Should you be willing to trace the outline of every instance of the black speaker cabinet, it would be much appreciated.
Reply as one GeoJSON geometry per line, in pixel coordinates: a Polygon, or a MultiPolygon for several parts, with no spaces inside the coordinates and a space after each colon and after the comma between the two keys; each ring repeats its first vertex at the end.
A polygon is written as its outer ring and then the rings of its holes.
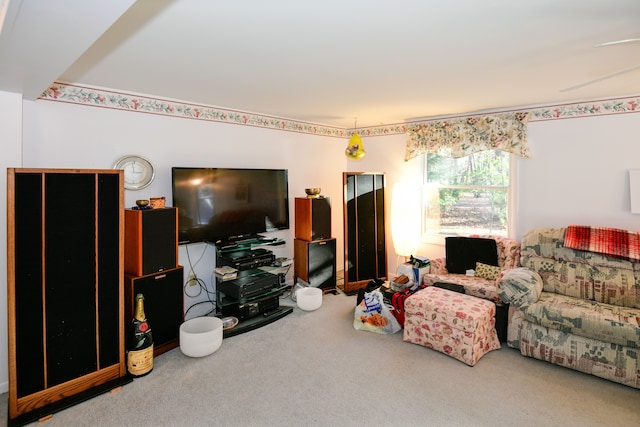
{"type": "Polygon", "coordinates": [[[177,218],[177,208],[164,208],[139,210],[129,209],[125,210],[125,258],[124,267],[126,273],[137,276],[142,276],[177,267],[178,263],[177,218]]]}
{"type": "Polygon", "coordinates": [[[331,211],[330,198],[324,197],[317,198],[295,198],[295,238],[310,241],[327,239],[331,238],[331,211]]]}
{"type": "Polygon", "coordinates": [[[294,276],[303,280],[312,286],[327,289],[333,289],[336,285],[336,239],[330,239],[311,241],[311,242],[299,239],[294,239],[294,276]]]}
{"type": "Polygon", "coordinates": [[[123,174],[118,170],[7,169],[7,274],[9,387],[8,412],[9,426],[26,424],[95,395],[120,386],[131,380],[127,374],[124,355],[123,316],[123,174]]]}
{"type": "Polygon", "coordinates": [[[385,202],[385,174],[357,172],[343,172],[344,194],[344,242],[345,246],[344,291],[348,294],[354,293],[363,288],[373,279],[386,279],[387,273],[385,202]]]}
{"type": "MultiPolygon", "coordinates": [[[[183,321],[183,266],[166,270],[161,272],[143,276],[125,275],[125,318],[131,320],[134,315],[135,296],[139,293],[143,293],[145,313],[151,327],[154,340],[154,357],[159,355],[178,346],[179,327],[183,321]]],[[[129,329],[129,323],[125,322],[125,331],[129,329]]]]}

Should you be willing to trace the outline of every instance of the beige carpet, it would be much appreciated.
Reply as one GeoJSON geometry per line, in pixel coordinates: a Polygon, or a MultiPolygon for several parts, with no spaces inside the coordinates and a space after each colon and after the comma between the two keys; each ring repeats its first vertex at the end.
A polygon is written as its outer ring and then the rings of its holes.
{"type": "MultiPolygon", "coordinates": [[[[55,414],[50,420],[38,425],[43,427],[72,426],[456,426],[592,426],[600,425],[637,426],[640,419],[640,390],[635,389],[524,357],[517,351],[506,347],[486,354],[474,368],[432,350],[402,342],[402,334],[384,335],[355,330],[352,325],[355,296],[325,295],[322,307],[315,312],[304,312],[296,308],[289,316],[257,330],[226,339],[216,353],[200,359],[187,358],[177,348],[156,358],[154,371],[148,376],[135,380],[118,392],[105,394],[55,414]]],[[[6,420],[6,393],[0,408],[6,420]]],[[[283,299],[281,304],[294,304],[290,299],[283,299]]]]}

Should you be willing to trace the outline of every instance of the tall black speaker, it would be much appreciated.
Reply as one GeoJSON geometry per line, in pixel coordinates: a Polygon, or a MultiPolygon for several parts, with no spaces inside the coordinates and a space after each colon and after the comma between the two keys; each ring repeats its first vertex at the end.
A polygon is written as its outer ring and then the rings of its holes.
{"type": "Polygon", "coordinates": [[[373,279],[385,279],[387,275],[385,200],[385,175],[377,173],[355,172],[343,172],[344,194],[344,242],[345,246],[344,269],[344,290],[346,294],[354,293],[363,288],[373,279]]]}
{"type": "Polygon", "coordinates": [[[123,240],[123,171],[110,170],[20,169],[8,168],[7,174],[7,285],[9,386],[8,391],[8,426],[24,425],[131,381],[126,374],[123,331],[123,240]]]}
{"type": "Polygon", "coordinates": [[[165,208],[140,210],[130,209],[125,210],[125,259],[124,264],[125,272],[137,276],[142,276],[178,267],[177,220],[177,208],[165,208]]]}

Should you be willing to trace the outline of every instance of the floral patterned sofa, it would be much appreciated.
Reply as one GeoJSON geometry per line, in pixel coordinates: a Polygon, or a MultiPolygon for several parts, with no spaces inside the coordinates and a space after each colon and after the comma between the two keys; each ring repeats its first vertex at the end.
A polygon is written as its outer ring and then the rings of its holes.
{"type": "MultiPolygon", "coordinates": [[[[576,244],[573,231],[570,226],[566,228],[546,228],[530,230],[523,236],[521,256],[522,267],[508,271],[499,279],[498,288],[500,298],[510,304],[507,343],[511,347],[520,349],[521,354],[587,373],[636,388],[640,388],[640,261],[609,252],[613,246],[635,246],[634,251],[640,249],[640,234],[621,230],[591,227],[592,235],[598,238],[595,245],[586,241],[576,244]]],[[[590,228],[584,228],[588,235],[590,228]]]]}
{"type": "MultiPolygon", "coordinates": [[[[429,286],[439,282],[450,283],[463,286],[465,290],[465,294],[489,300],[500,305],[502,301],[498,293],[497,281],[501,274],[487,275],[481,277],[476,272],[476,276],[469,276],[462,274],[448,273],[446,266],[446,257],[441,257],[431,260],[430,272],[423,277],[423,284],[429,286]]],[[[469,237],[494,239],[496,241],[498,261],[498,270],[505,271],[509,269],[520,267],[520,242],[506,237],[487,235],[474,235],[469,237]]]]}

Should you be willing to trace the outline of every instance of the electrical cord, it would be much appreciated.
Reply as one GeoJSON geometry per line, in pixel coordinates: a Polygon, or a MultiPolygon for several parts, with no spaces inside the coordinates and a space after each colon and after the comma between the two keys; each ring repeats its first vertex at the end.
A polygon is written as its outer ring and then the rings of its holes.
{"type": "Polygon", "coordinates": [[[191,259],[191,255],[189,251],[189,245],[186,245],[185,249],[189,268],[187,279],[184,283],[183,288],[184,295],[190,298],[197,298],[205,291],[207,298],[207,300],[194,303],[185,310],[185,319],[192,308],[204,304],[212,304],[212,309],[207,314],[207,315],[216,311],[216,301],[211,297],[216,293],[208,288],[206,282],[199,278],[195,272],[195,267],[203,258],[210,244],[206,244],[200,256],[194,264],[191,259]],[[197,292],[192,295],[187,291],[194,286],[193,281],[195,281],[197,285],[197,292]]]}
{"type": "MultiPolygon", "coordinates": [[[[295,278],[292,278],[291,284],[284,290],[280,296],[280,300],[281,299],[289,298],[291,296],[293,289],[295,285],[295,278]]],[[[282,274],[285,278],[285,284],[287,283],[286,278],[286,277],[289,273],[293,264],[289,264],[284,272],[285,273],[279,273],[277,274],[282,274]]]]}

